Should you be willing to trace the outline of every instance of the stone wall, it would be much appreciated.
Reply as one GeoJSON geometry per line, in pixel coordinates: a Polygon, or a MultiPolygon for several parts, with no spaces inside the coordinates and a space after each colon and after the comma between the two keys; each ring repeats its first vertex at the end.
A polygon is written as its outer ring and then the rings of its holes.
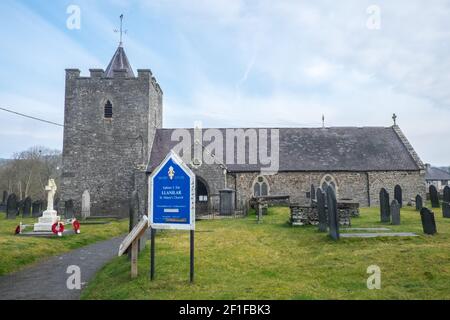
{"type": "Polygon", "coordinates": [[[91,77],[80,77],[80,70],[68,69],[66,73],[65,107],[63,151],[63,166],[60,191],[62,200],[74,199],[75,212],[79,212],[81,207],[81,196],[84,190],[89,190],[91,199],[91,215],[128,215],[128,198],[135,186],[134,170],[146,167],[149,156],[149,147],[154,139],[155,127],[162,127],[162,92],[149,70],[138,70],[138,77],[126,78],[124,70],[116,70],[113,78],[103,78],[103,70],[91,70],[91,77]],[[112,119],[104,119],[104,106],[108,100],[112,103],[113,114],[112,119]]]}
{"type": "MultiPolygon", "coordinates": [[[[385,186],[388,192],[393,193],[394,186],[398,184],[403,188],[403,199],[414,198],[417,193],[425,196],[424,177],[421,171],[412,171],[408,172],[395,171],[391,172],[287,172],[281,172],[271,176],[265,176],[269,185],[269,191],[271,195],[289,195],[292,203],[296,203],[303,206],[310,206],[311,200],[306,197],[312,183],[316,188],[319,187],[324,176],[331,175],[337,184],[337,199],[351,199],[359,203],[363,207],[369,205],[369,194],[370,196],[370,205],[377,207],[380,188],[385,186]]],[[[253,183],[260,173],[236,173],[236,181],[235,186],[228,186],[237,190],[238,201],[247,201],[252,197],[253,187],[253,183]]]]}
{"type": "Polygon", "coordinates": [[[384,187],[390,195],[390,200],[394,199],[394,188],[396,184],[401,185],[403,202],[405,205],[411,199],[415,199],[417,194],[421,195],[424,200],[426,195],[425,178],[425,172],[423,171],[410,172],[406,171],[396,171],[392,172],[369,172],[371,206],[379,206],[379,192],[382,187],[384,187]]]}

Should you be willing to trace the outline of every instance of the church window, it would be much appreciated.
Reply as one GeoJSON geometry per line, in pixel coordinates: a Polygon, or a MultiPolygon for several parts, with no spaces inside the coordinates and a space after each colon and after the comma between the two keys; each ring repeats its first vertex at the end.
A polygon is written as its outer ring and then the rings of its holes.
{"type": "Polygon", "coordinates": [[[327,187],[330,186],[333,188],[337,196],[338,188],[336,181],[333,176],[332,176],[328,174],[324,176],[321,181],[321,187],[323,191],[326,191],[327,187]]]}
{"type": "Polygon", "coordinates": [[[110,101],[108,100],[105,105],[104,108],[104,118],[107,119],[111,119],[113,114],[112,105],[110,101]]]}
{"type": "Polygon", "coordinates": [[[269,186],[268,182],[265,177],[261,176],[258,176],[255,180],[253,186],[253,195],[257,197],[260,196],[267,196],[269,193],[269,186]]]}

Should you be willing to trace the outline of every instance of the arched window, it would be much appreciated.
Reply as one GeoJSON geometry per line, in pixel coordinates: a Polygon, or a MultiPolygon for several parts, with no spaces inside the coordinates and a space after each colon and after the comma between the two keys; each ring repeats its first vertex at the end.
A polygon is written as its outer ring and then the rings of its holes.
{"type": "Polygon", "coordinates": [[[269,195],[269,186],[268,182],[266,178],[262,176],[258,176],[255,180],[253,186],[253,195],[257,197],[260,196],[265,196],[269,195]]]}
{"type": "Polygon", "coordinates": [[[104,118],[107,119],[111,119],[113,115],[112,104],[109,100],[108,100],[105,105],[104,108],[104,118]]]}
{"type": "Polygon", "coordinates": [[[324,176],[321,181],[321,187],[324,192],[325,192],[328,186],[331,186],[334,190],[337,197],[338,190],[338,186],[335,179],[332,175],[327,174],[327,175],[324,176]]]}

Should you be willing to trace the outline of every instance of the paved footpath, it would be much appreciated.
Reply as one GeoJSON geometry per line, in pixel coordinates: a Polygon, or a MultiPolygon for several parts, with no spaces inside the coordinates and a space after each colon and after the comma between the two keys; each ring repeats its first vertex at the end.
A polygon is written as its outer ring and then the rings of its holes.
{"type": "Polygon", "coordinates": [[[0,277],[0,300],[33,299],[58,299],[71,300],[80,299],[81,291],[93,277],[98,270],[113,258],[117,256],[119,246],[124,237],[123,236],[99,242],[71,251],[25,268],[18,272],[0,277]],[[67,268],[72,265],[80,266],[81,274],[81,290],[74,289],[72,290],[68,289],[66,284],[67,280],[71,274],[66,273],[67,268]]]}

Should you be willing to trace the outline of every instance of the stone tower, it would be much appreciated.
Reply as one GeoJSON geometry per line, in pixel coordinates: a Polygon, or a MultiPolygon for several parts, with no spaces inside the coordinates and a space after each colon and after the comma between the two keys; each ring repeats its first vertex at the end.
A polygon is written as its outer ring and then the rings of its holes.
{"type": "Polygon", "coordinates": [[[90,192],[91,208],[91,215],[128,215],[128,197],[134,189],[139,189],[141,203],[145,203],[146,188],[145,169],[155,135],[156,128],[162,128],[162,105],[163,93],[150,70],[137,70],[137,77],[133,71],[121,43],[106,70],[98,69],[90,69],[90,77],[82,77],[78,69],[66,69],[65,92],[64,137],[63,142],[63,167],[61,181],[61,200],[73,199],[76,212],[80,212],[82,195],[85,190],[90,192]]]}

